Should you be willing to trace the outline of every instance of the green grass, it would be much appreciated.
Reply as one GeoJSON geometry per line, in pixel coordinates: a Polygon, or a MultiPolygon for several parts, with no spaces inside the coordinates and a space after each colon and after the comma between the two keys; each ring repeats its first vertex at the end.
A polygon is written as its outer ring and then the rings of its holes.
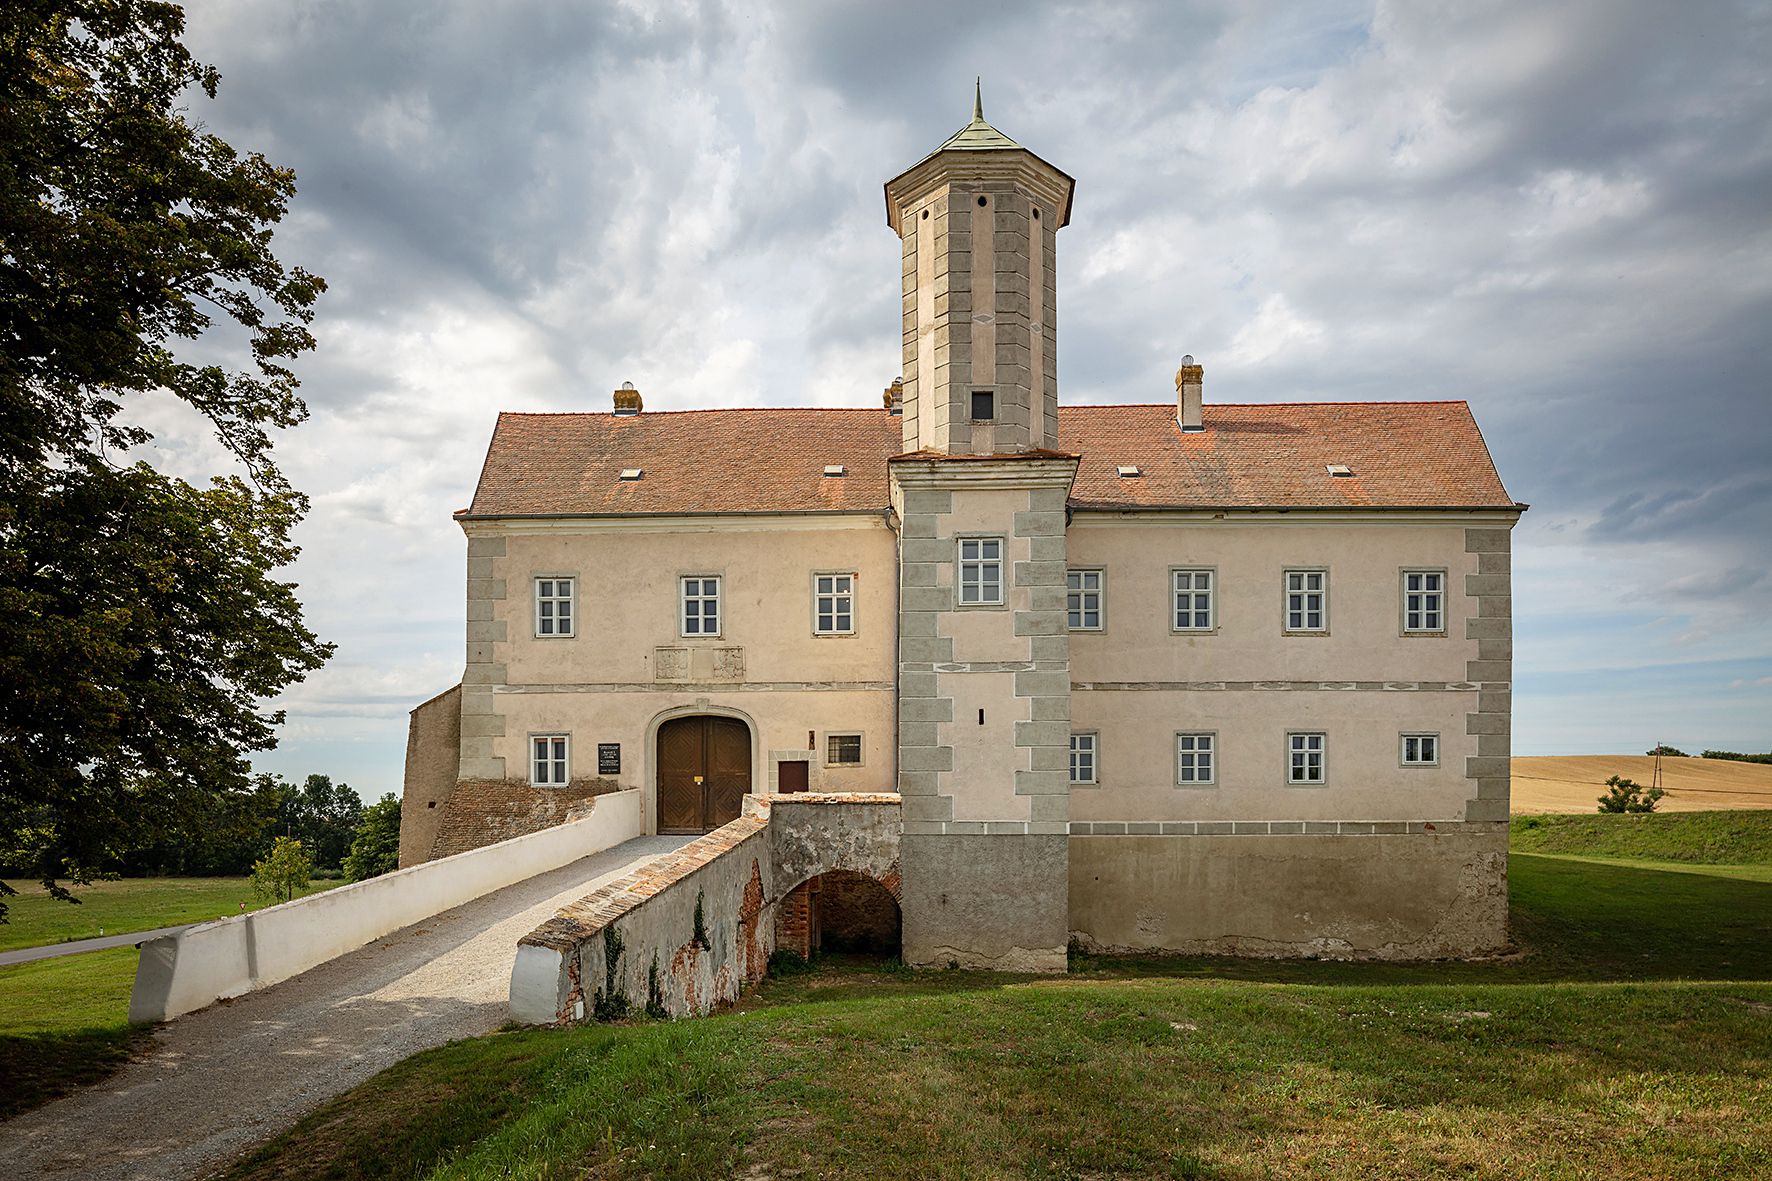
{"type": "Polygon", "coordinates": [[[1772,810],[1733,810],[1729,811],[1637,814],[1533,815],[1515,817],[1511,822],[1510,845],[1515,852],[1567,854],[1708,864],[1772,865],[1772,810]]]}
{"type": "MultiPolygon", "coordinates": [[[[70,888],[80,900],[78,905],[52,899],[37,882],[8,881],[20,894],[8,899],[8,921],[0,925],[0,951],[92,938],[104,934],[121,934],[210,920],[240,913],[241,903],[249,912],[267,904],[255,896],[246,877],[216,877],[208,878],[136,878],[97,882],[70,888]]],[[[343,883],[338,882],[315,882],[305,893],[314,893],[343,883]]]]}
{"type": "Polygon", "coordinates": [[[129,1026],[126,1015],[139,952],[131,946],[0,967],[0,1080],[0,1119],[8,1118],[85,1083],[97,1081],[124,1063],[150,1031],[147,1027],[129,1026]]]}
{"type": "Polygon", "coordinates": [[[913,1178],[1290,1177],[1722,1178],[1772,1175],[1772,884],[1722,869],[1700,873],[1526,854],[1511,862],[1515,932],[1527,953],[1481,964],[1382,965],[1197,959],[1079,961],[1070,977],[1034,980],[972,973],[885,971],[846,961],[768,982],[738,1013],[686,1022],[512,1032],[457,1043],[410,1059],[324,1107],[241,1165],[234,1178],[909,1177],[913,1178]]]}

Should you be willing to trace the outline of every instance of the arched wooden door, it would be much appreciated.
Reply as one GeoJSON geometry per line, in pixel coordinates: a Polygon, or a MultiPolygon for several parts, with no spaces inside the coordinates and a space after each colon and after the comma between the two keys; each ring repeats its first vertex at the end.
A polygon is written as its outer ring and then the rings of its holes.
{"type": "Polygon", "coordinates": [[[751,756],[749,727],[737,719],[715,716],[695,716],[668,720],[659,729],[657,739],[658,792],[657,797],[657,830],[661,833],[702,833],[739,818],[743,797],[751,791],[751,756]]]}

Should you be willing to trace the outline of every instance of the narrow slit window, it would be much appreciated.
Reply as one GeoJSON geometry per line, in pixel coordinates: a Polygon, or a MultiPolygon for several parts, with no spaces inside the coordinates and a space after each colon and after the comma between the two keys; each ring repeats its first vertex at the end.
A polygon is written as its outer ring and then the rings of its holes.
{"type": "Polygon", "coordinates": [[[683,636],[718,636],[720,632],[720,579],[716,576],[688,576],[681,579],[682,595],[682,632],[683,636]]]}
{"type": "Polygon", "coordinates": [[[1182,569],[1173,572],[1174,605],[1173,629],[1179,631],[1208,631],[1214,628],[1214,571],[1207,569],[1182,569]]]}
{"type": "Polygon", "coordinates": [[[1327,572],[1322,570],[1292,570],[1285,573],[1286,588],[1284,621],[1286,630],[1293,632],[1321,632],[1327,630],[1326,598],[1327,594],[1327,572]]]}
{"type": "Polygon", "coordinates": [[[1403,576],[1404,588],[1404,630],[1410,632],[1440,632],[1444,630],[1444,573],[1440,571],[1406,571],[1403,576]]]}
{"type": "Polygon", "coordinates": [[[819,635],[848,635],[854,633],[854,574],[819,574],[814,577],[814,596],[815,632],[819,635]]]}
{"type": "Polygon", "coordinates": [[[1067,574],[1067,625],[1069,629],[1090,631],[1102,629],[1102,608],[1103,572],[1099,570],[1069,570],[1067,574]]]}
{"type": "Polygon", "coordinates": [[[1091,785],[1097,783],[1097,734],[1091,733],[1073,733],[1070,737],[1069,768],[1069,780],[1070,784],[1091,785]]]}
{"type": "Polygon", "coordinates": [[[531,785],[541,787],[560,787],[569,784],[569,737],[565,735],[537,735],[531,737],[531,785]]]}
{"type": "Polygon", "coordinates": [[[575,619],[574,601],[575,579],[547,577],[535,579],[535,633],[537,637],[570,637],[574,635],[575,619]]]}
{"type": "Polygon", "coordinates": [[[1318,731],[1288,734],[1288,782],[1297,785],[1319,785],[1325,782],[1325,758],[1326,736],[1318,731]]]}
{"type": "Polygon", "coordinates": [[[1215,735],[1211,733],[1181,733],[1176,736],[1176,783],[1183,785],[1215,784],[1215,735]]]}
{"type": "Polygon", "coordinates": [[[959,542],[960,574],[959,580],[960,600],[961,605],[994,605],[1003,603],[1002,560],[1002,538],[962,538],[959,542]]]}

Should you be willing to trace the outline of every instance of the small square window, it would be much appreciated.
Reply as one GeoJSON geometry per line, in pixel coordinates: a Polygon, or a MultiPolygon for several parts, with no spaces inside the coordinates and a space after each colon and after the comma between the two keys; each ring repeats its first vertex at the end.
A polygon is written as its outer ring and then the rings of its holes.
{"type": "Polygon", "coordinates": [[[972,421],[987,422],[994,420],[994,395],[992,391],[984,390],[974,390],[971,395],[971,417],[972,421]]]}
{"type": "Polygon", "coordinates": [[[569,735],[533,735],[531,739],[531,785],[538,787],[563,787],[569,783],[570,762],[569,757],[569,735]]]}
{"type": "Polygon", "coordinates": [[[574,635],[575,619],[574,599],[575,579],[568,577],[543,577],[534,579],[535,595],[535,635],[539,638],[569,638],[574,635]]]}
{"type": "Polygon", "coordinates": [[[1001,538],[960,538],[959,543],[959,601],[961,605],[998,605],[1003,603],[1002,558],[1003,542],[1001,538]]]}
{"type": "Polygon", "coordinates": [[[1403,571],[1403,608],[1405,632],[1420,633],[1437,633],[1445,630],[1444,611],[1444,571],[1403,571]]]}
{"type": "Polygon", "coordinates": [[[1439,766],[1438,733],[1416,733],[1400,735],[1400,761],[1403,766],[1439,766]]]}
{"type": "Polygon", "coordinates": [[[862,735],[856,733],[827,735],[827,765],[860,765],[862,761],[862,735]]]}
{"type": "Polygon", "coordinates": [[[813,579],[814,595],[814,629],[816,635],[850,635],[854,633],[854,601],[855,575],[851,573],[816,574],[813,579]]]}
{"type": "Polygon", "coordinates": [[[1326,735],[1319,732],[1288,733],[1288,765],[1287,782],[1296,785],[1320,785],[1326,782],[1326,735]]]}
{"type": "Polygon", "coordinates": [[[1094,785],[1097,781],[1097,757],[1098,735],[1092,732],[1071,733],[1069,757],[1069,783],[1077,785],[1094,785]]]}
{"type": "Polygon", "coordinates": [[[1072,630],[1097,631],[1103,628],[1103,572],[1099,570],[1069,570],[1067,574],[1067,627],[1072,630]]]}
{"type": "Polygon", "coordinates": [[[1178,733],[1176,737],[1176,781],[1178,785],[1207,785],[1215,783],[1215,733],[1178,733]]]}
{"type": "Polygon", "coordinates": [[[681,579],[681,623],[683,636],[720,636],[720,578],[716,576],[688,576],[681,579]]]}

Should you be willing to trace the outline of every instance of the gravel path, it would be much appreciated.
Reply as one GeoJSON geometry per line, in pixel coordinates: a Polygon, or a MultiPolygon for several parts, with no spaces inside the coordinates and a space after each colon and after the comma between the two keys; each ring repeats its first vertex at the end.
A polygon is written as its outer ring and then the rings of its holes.
{"type": "Polygon", "coordinates": [[[174,934],[193,924],[184,924],[175,926],[86,939],[0,952],[0,966],[4,966],[79,953],[136,944],[164,935],[174,934]]]}
{"type": "Polygon", "coordinates": [[[691,837],[643,837],[447,911],[270,988],[180,1018],[158,1029],[145,1056],[106,1081],[0,1125],[0,1177],[12,1181],[169,1181],[206,1176],[283,1130],[315,1106],[419,1050],[493,1030],[504,1022],[516,941],[555,910],[639,863],[687,843],[691,837]]]}

